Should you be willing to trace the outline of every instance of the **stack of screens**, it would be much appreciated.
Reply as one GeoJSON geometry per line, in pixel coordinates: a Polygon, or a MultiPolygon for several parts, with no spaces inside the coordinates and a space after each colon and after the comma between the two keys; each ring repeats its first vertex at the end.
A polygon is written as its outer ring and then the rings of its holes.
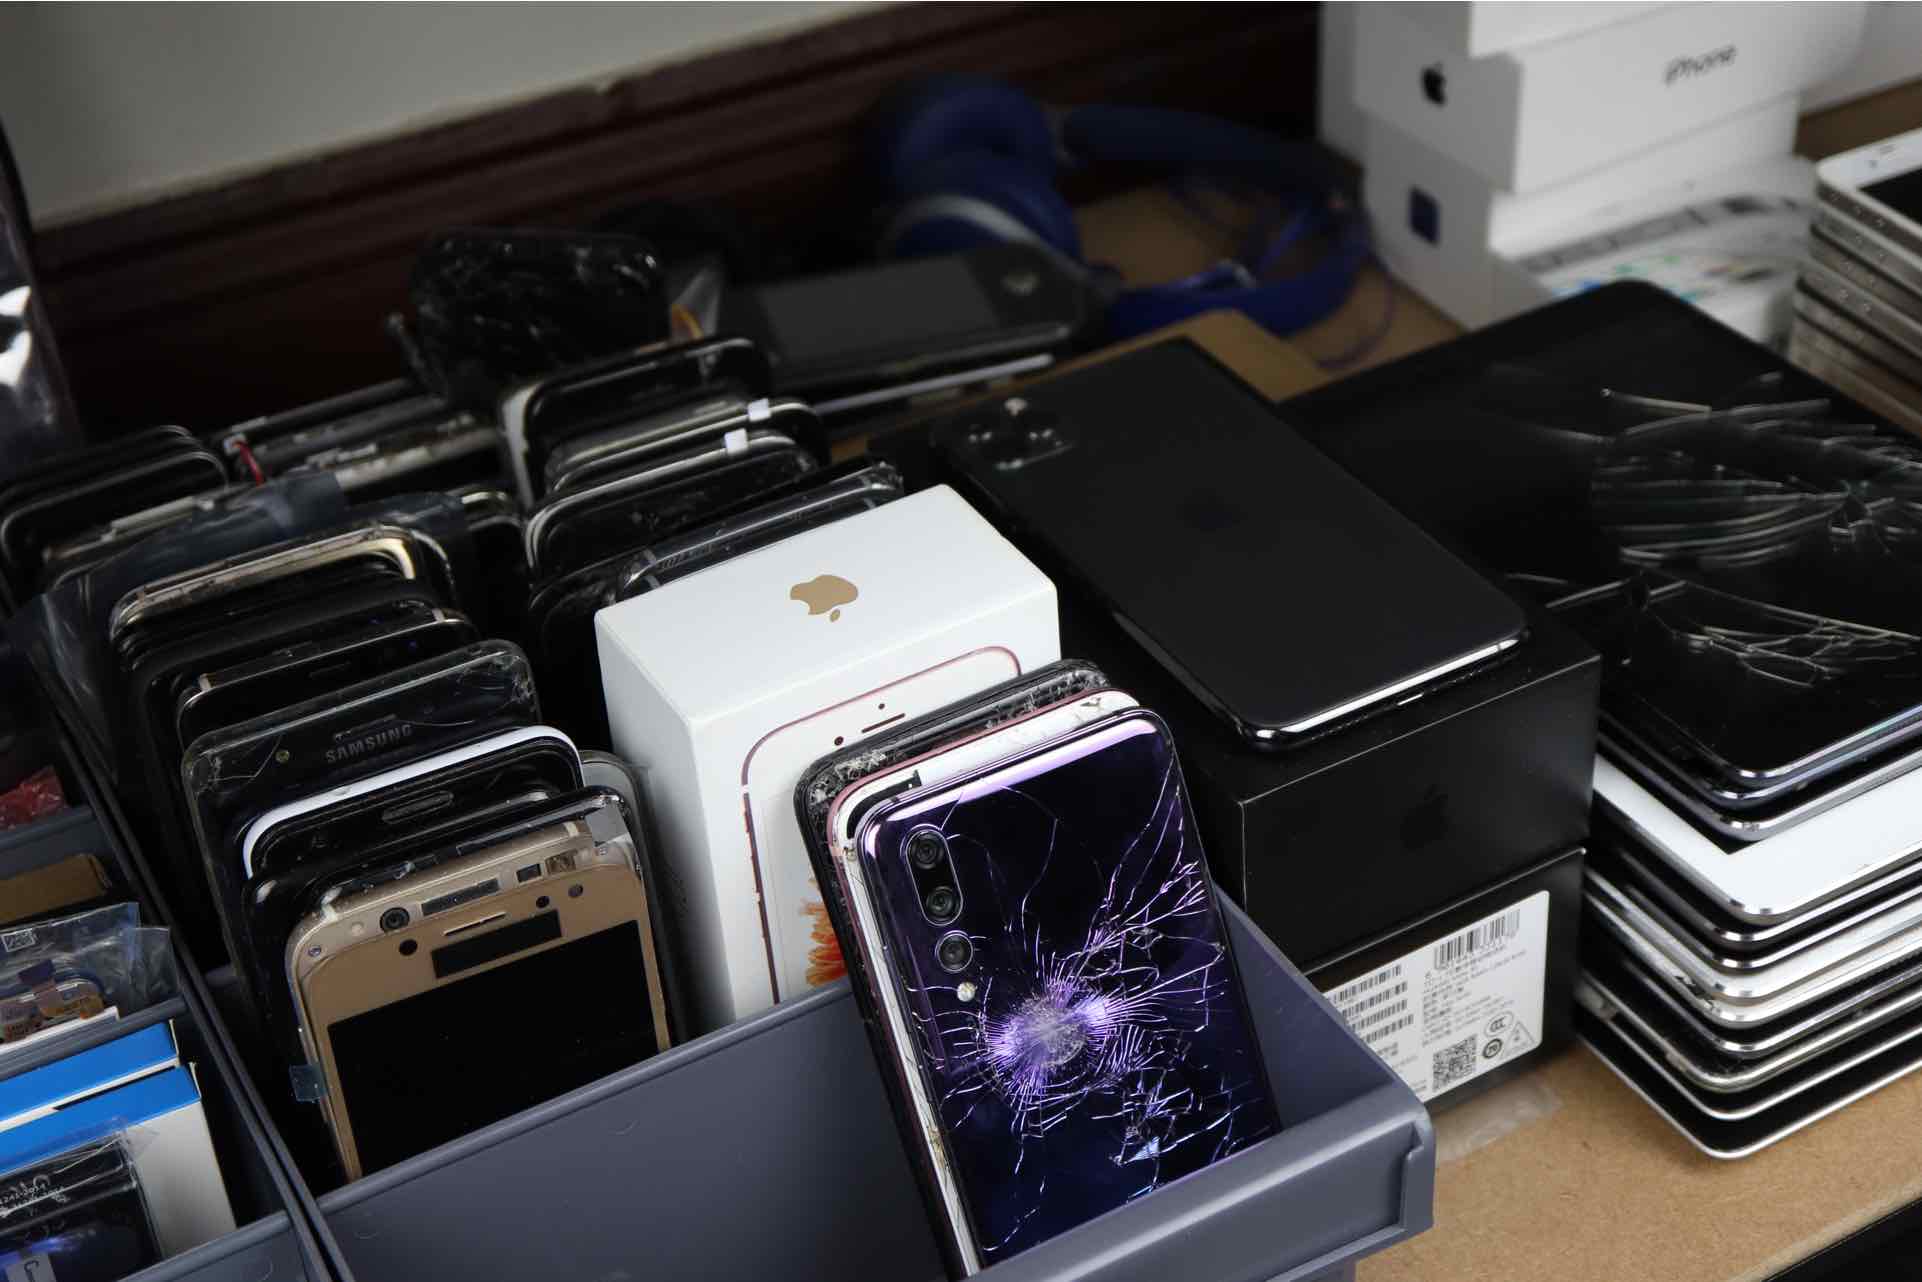
{"type": "Polygon", "coordinates": [[[1922,441],[1766,351],[1642,287],[1614,285],[1424,355],[1282,407],[1282,413],[1393,500],[1568,619],[1604,656],[1579,1029],[1612,1068],[1707,1153],[1737,1158],[1786,1136],[1922,1063],[1922,706],[1922,441]]]}
{"type": "Polygon", "coordinates": [[[1589,1040],[1632,1085],[1707,1152],[1732,1158],[1761,1148],[1922,1064],[1922,786],[1916,732],[1922,728],[1922,638],[1827,615],[1804,614],[1683,582],[1600,592],[1568,609],[1608,653],[1588,881],[1589,907],[1581,1017],[1589,1040]]]}
{"type": "Polygon", "coordinates": [[[1811,226],[1809,251],[1796,289],[1789,355],[1797,363],[1896,423],[1922,432],[1922,130],[1828,158],[1818,167],[1817,210],[1811,226]]]}

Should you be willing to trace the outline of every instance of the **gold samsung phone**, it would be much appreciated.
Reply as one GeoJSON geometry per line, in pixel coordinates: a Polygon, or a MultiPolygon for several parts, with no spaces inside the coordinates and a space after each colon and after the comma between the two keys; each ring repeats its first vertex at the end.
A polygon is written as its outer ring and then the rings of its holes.
{"type": "Polygon", "coordinates": [[[630,836],[598,841],[586,822],[567,820],[382,884],[350,885],[303,920],[290,937],[285,961],[309,1062],[317,1069],[323,1110],[348,1179],[357,1179],[640,1061],[670,1042],[645,889],[630,836]]]}

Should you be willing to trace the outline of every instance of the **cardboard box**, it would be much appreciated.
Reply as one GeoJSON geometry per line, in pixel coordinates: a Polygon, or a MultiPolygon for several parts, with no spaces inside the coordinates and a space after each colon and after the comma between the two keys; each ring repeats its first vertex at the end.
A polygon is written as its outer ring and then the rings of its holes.
{"type": "Polygon", "coordinates": [[[1299,749],[1268,753],[1249,748],[1110,622],[1079,601],[1063,597],[1063,649],[1104,667],[1114,684],[1165,716],[1179,747],[1200,830],[1216,880],[1297,965],[1309,972],[1555,853],[1582,844],[1587,834],[1600,663],[1594,651],[1545,612],[1530,609],[1528,637],[1503,661],[1299,749]]]}
{"type": "Polygon", "coordinates": [[[938,486],[744,555],[603,610],[596,623],[613,745],[618,754],[644,768],[685,946],[696,1016],[705,1029],[732,1022],[845,973],[795,819],[793,796],[802,770],[827,753],[891,723],[922,714],[1060,656],[1055,594],[1051,582],[951,489],[938,486]]]}
{"type": "Polygon", "coordinates": [[[1362,5],[1356,33],[1355,96],[1363,110],[1513,193],[1537,190],[1618,161],[1830,77],[1847,65],[1859,44],[1864,16],[1861,3],[1687,4],[1664,8],[1590,33],[1486,57],[1465,58],[1385,5],[1362,5]]]}
{"type": "MultiPolygon", "coordinates": [[[[1409,23],[1421,27],[1453,54],[1472,59],[1578,35],[1637,18],[1668,5],[1640,0],[1566,0],[1553,4],[1530,0],[1452,0],[1425,3],[1385,0],[1381,4],[1409,23]]],[[[1340,4],[1332,7],[1351,8],[1360,6],[1340,4]]]]}
{"type": "Polygon", "coordinates": [[[1305,976],[1331,1000],[1350,1025],[1434,1111],[1458,1105],[1514,1077],[1568,1045],[1573,1037],[1573,990],[1577,978],[1585,851],[1579,846],[1559,853],[1319,965],[1305,976]]]}

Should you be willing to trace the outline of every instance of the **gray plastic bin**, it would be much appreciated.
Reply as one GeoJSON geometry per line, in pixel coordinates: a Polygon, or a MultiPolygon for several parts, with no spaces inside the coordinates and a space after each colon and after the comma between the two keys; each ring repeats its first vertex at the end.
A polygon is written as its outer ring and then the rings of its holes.
{"type": "MultiPolygon", "coordinates": [[[[852,997],[844,983],[783,1005],[320,1198],[320,1204],[357,1282],[517,1282],[528,1277],[591,1280],[669,1278],[931,1282],[943,1273],[852,997]]],[[[1406,1086],[1350,1033],[1327,1003],[1232,905],[1229,925],[1286,1130],[1273,1138],[987,1271],[998,1282],[1297,1282],[1348,1275],[1355,1259],[1424,1230],[1432,1221],[1434,1139],[1427,1113],[1406,1086]]]]}

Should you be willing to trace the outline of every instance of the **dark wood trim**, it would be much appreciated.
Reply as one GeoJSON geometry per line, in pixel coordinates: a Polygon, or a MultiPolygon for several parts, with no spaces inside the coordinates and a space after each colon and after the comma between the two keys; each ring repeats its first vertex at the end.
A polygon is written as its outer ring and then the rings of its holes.
{"type": "Polygon", "coordinates": [[[1053,101],[1145,101],[1219,112],[1303,133],[1312,125],[1315,5],[922,4],[886,8],[591,88],[573,89],[123,210],[44,229],[38,243],[49,304],[86,422],[98,429],[172,420],[200,428],[392,374],[397,364],[379,321],[404,303],[406,271],[420,243],[442,226],[479,223],[578,224],[640,197],[701,199],[778,230],[861,210],[854,142],[860,118],[893,85],[937,71],[966,70],[1001,75],[1053,101]]]}

